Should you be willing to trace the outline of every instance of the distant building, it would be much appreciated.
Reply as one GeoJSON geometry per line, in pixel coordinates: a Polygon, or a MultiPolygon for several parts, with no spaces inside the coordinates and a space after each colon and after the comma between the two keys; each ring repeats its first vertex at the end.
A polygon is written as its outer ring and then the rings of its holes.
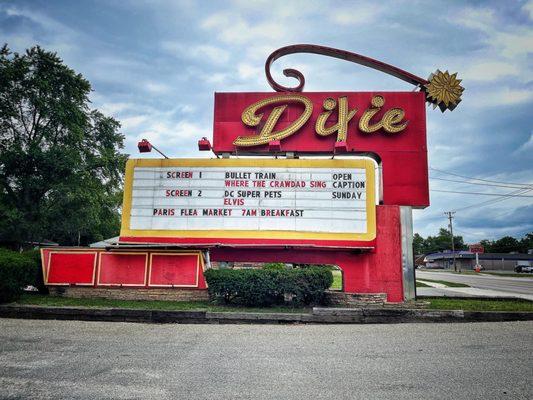
{"type": "MultiPolygon", "coordinates": [[[[505,253],[481,253],[479,256],[479,263],[487,270],[500,270],[513,271],[518,262],[528,262],[533,265],[533,254],[505,253]]],[[[424,259],[426,268],[438,268],[449,269],[453,268],[453,253],[450,251],[438,253],[428,254],[424,259]]],[[[468,251],[456,251],[455,254],[456,265],[458,269],[467,270],[473,270],[475,263],[475,254],[468,251]]]]}
{"type": "Polygon", "coordinates": [[[426,263],[425,256],[424,254],[415,254],[414,258],[414,262],[415,268],[421,267],[425,267],[426,263]]]}
{"type": "Polygon", "coordinates": [[[89,244],[89,247],[94,248],[105,248],[110,246],[114,246],[118,245],[119,241],[119,237],[117,236],[111,238],[89,244]]]}

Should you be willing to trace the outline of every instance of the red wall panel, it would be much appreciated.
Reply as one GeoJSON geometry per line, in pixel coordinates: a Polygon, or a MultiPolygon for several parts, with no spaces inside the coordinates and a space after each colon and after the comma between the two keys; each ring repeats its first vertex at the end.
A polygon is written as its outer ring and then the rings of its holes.
{"type": "Polygon", "coordinates": [[[172,254],[166,253],[151,253],[151,259],[150,276],[148,286],[170,286],[199,287],[199,277],[202,266],[199,253],[176,253],[172,254]]]}
{"type": "Polygon", "coordinates": [[[91,252],[58,252],[51,250],[47,256],[48,262],[45,279],[46,284],[54,285],[69,284],[90,285],[94,284],[95,269],[98,255],[97,251],[91,252]]]}
{"type": "Polygon", "coordinates": [[[202,252],[194,250],[185,252],[163,252],[153,253],[149,251],[109,252],[101,250],[73,250],[57,248],[53,249],[42,249],[43,276],[46,284],[55,285],[66,285],[73,284],[95,286],[128,286],[147,287],[151,286],[160,287],[191,287],[202,289],[207,287],[203,273],[204,265],[202,252]],[[153,263],[150,285],[148,281],[151,262],[153,263]]]}
{"type": "Polygon", "coordinates": [[[146,281],[148,253],[102,253],[100,256],[100,262],[98,278],[98,285],[110,285],[133,286],[144,286],[146,281]]]}

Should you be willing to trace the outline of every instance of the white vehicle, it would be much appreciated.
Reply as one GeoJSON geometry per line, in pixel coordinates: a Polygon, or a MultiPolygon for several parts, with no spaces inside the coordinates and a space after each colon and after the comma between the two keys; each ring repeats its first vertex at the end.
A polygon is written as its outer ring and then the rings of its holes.
{"type": "Polygon", "coordinates": [[[526,273],[533,273],[533,266],[531,266],[531,262],[529,261],[517,261],[517,262],[514,269],[517,273],[523,272],[526,273]]]}

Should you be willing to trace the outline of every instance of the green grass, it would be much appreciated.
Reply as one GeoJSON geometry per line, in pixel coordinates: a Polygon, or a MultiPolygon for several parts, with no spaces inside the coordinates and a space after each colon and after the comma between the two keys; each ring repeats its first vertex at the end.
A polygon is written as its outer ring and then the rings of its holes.
{"type": "Polygon", "coordinates": [[[259,308],[217,305],[206,301],[193,301],[189,302],[177,301],[156,301],[126,300],[98,299],[96,298],[90,299],[57,297],[45,295],[25,293],[15,304],[59,307],[66,307],[111,308],[147,309],[156,310],[191,311],[192,310],[224,312],[262,312],[269,313],[273,312],[290,313],[296,313],[309,312],[310,308],[295,308],[288,306],[278,306],[259,308]]]}
{"type": "Polygon", "coordinates": [[[436,270],[430,269],[432,270],[423,270],[421,271],[438,272],[442,272],[455,274],[460,275],[480,275],[487,274],[495,276],[512,277],[529,278],[533,278],[533,273],[519,273],[509,272],[501,273],[490,271],[483,270],[479,273],[471,270],[464,270],[460,272],[456,272],[452,270],[444,269],[446,270],[436,270]]]}
{"type": "Polygon", "coordinates": [[[470,287],[469,285],[461,283],[451,282],[442,280],[424,279],[426,278],[420,280],[423,282],[421,283],[426,282],[439,283],[444,285],[448,287],[470,287]]]}
{"type": "Polygon", "coordinates": [[[330,288],[332,290],[342,290],[342,271],[338,270],[332,270],[333,278],[333,282],[330,288]]]}
{"type": "Polygon", "coordinates": [[[488,272],[484,271],[481,273],[488,274],[489,274],[493,276],[514,277],[525,278],[533,278],[533,274],[531,273],[504,273],[488,272]]]}
{"type": "MultiPolygon", "coordinates": [[[[286,306],[255,308],[232,306],[215,305],[205,301],[188,302],[168,301],[146,301],[98,299],[65,298],[44,295],[25,293],[15,304],[44,306],[51,307],[64,307],[68,306],[75,307],[102,308],[119,308],[184,311],[192,310],[226,312],[257,312],[306,313],[310,312],[310,308],[294,308],[286,306]]],[[[430,302],[429,309],[477,311],[533,311],[533,302],[519,299],[513,300],[504,299],[500,300],[476,299],[460,299],[440,297],[429,297],[423,299],[430,302]]]]}
{"type": "Polygon", "coordinates": [[[459,272],[458,270],[457,272],[452,270],[450,271],[446,271],[448,272],[459,275],[479,275],[484,272],[479,273],[475,271],[471,270],[463,270],[459,272]]]}
{"type": "Polygon", "coordinates": [[[533,302],[519,299],[515,300],[501,299],[502,300],[482,299],[464,299],[444,298],[441,297],[437,298],[423,298],[431,303],[430,304],[429,309],[454,310],[477,311],[528,311],[533,312],[533,302]]]}
{"type": "Polygon", "coordinates": [[[417,280],[416,283],[416,287],[432,287],[422,282],[417,280]]]}
{"type": "Polygon", "coordinates": [[[448,273],[460,275],[478,275],[481,273],[478,273],[472,270],[462,270],[461,272],[457,271],[457,272],[452,269],[422,269],[419,271],[426,272],[444,273],[448,273]]]}

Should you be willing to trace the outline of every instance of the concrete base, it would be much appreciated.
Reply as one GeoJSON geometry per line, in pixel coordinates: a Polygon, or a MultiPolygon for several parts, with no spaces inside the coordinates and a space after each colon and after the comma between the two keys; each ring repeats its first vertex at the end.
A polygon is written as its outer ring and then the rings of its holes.
{"type": "Polygon", "coordinates": [[[41,319],[100,321],[153,323],[178,323],[233,324],[237,323],[248,324],[304,324],[308,323],[337,324],[419,323],[452,322],[492,322],[515,321],[533,321],[533,312],[498,312],[494,311],[482,312],[455,310],[386,309],[382,308],[314,308],[311,313],[269,313],[186,311],[145,310],[127,309],[68,307],[21,306],[9,305],[0,305],[0,318],[41,319]]]}
{"type": "Polygon", "coordinates": [[[386,293],[378,293],[374,294],[368,293],[351,293],[332,291],[327,291],[326,294],[326,304],[333,306],[355,307],[359,307],[367,305],[383,305],[387,301],[387,297],[386,293]]]}
{"type": "Polygon", "coordinates": [[[49,286],[50,295],[55,296],[75,298],[98,298],[122,300],[154,300],[177,301],[206,301],[209,299],[207,289],[164,288],[126,288],[122,287],[112,288],[93,287],[57,286],[49,286]]]}

